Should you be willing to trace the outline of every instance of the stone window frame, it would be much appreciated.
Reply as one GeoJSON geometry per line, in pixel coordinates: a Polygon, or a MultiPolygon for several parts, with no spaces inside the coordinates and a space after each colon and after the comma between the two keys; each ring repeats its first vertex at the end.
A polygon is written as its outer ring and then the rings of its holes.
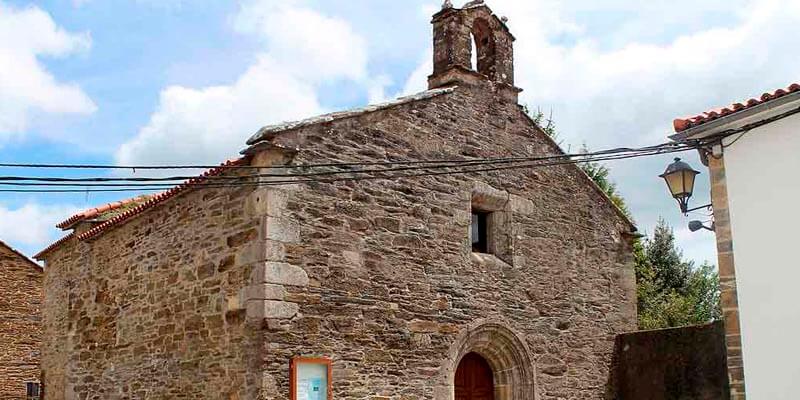
{"type": "Polygon", "coordinates": [[[332,372],[333,368],[333,363],[331,359],[326,357],[293,357],[290,363],[290,400],[297,400],[297,388],[296,384],[297,372],[297,368],[298,364],[306,364],[325,365],[327,372],[327,400],[333,400],[333,394],[332,381],[333,376],[332,372]]]}
{"type": "Polygon", "coordinates": [[[496,189],[487,184],[480,182],[476,182],[471,194],[470,213],[470,228],[469,237],[470,253],[482,256],[486,255],[493,256],[509,265],[513,265],[513,231],[512,226],[513,222],[511,206],[511,196],[508,192],[496,189]],[[471,219],[474,212],[486,214],[486,241],[487,253],[478,253],[472,251],[471,219]]]}

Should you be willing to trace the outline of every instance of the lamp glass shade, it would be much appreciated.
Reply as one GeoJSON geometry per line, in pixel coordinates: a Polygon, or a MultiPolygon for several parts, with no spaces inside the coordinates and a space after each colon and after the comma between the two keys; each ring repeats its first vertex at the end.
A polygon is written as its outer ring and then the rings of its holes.
{"type": "Polygon", "coordinates": [[[690,165],[676,158],[674,163],[670,165],[661,177],[665,180],[671,194],[675,198],[682,202],[682,207],[692,195],[694,188],[696,177],[701,172],[693,170],[690,165]]]}

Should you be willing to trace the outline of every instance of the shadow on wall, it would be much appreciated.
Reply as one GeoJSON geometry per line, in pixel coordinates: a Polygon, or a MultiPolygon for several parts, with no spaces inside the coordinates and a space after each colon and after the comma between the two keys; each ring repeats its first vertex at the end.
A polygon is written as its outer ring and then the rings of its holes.
{"type": "Polygon", "coordinates": [[[729,386],[727,373],[724,324],[719,322],[709,325],[652,331],[638,332],[618,336],[616,341],[614,374],[612,381],[616,387],[616,400],[729,400],[729,386]]]}

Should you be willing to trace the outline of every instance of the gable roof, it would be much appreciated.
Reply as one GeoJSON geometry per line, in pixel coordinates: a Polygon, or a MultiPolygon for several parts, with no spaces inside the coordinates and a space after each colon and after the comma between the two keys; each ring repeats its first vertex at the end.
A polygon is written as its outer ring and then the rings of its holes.
{"type": "Polygon", "coordinates": [[[13,253],[17,255],[29,264],[35,267],[40,271],[44,268],[35,262],[19,251],[15,249],[1,240],[0,241],[0,247],[3,247],[9,250],[13,253]]]}
{"type": "Polygon", "coordinates": [[[794,83],[786,88],[777,90],[770,93],[764,93],[760,98],[752,98],[744,102],[735,103],[729,106],[713,109],[697,115],[682,118],[678,118],[673,121],[674,128],[677,133],[680,133],[690,129],[730,115],[741,112],[783,97],[793,93],[800,92],[800,84],[794,83]]]}
{"type": "MultiPolygon", "coordinates": [[[[195,184],[202,182],[204,178],[221,174],[228,167],[244,164],[247,156],[234,160],[230,160],[218,167],[207,171],[200,176],[159,194],[138,197],[111,203],[78,213],[63,221],[56,226],[62,229],[69,229],[79,222],[92,219],[102,223],[79,235],[71,233],[44,249],[34,257],[38,260],[42,260],[46,255],[74,237],[81,241],[95,238],[106,231],[131,219],[145,211],[156,206],[189,189],[195,184]]],[[[402,97],[395,100],[354,109],[326,114],[297,121],[285,122],[264,127],[247,140],[247,144],[252,146],[273,138],[279,133],[318,124],[354,117],[452,93],[457,87],[447,87],[425,91],[414,95],[402,97]]]]}
{"type": "MultiPolygon", "coordinates": [[[[590,177],[588,173],[584,169],[575,164],[574,165],[578,171],[578,175],[582,177],[595,192],[601,196],[612,208],[616,215],[624,221],[628,226],[630,234],[637,236],[638,228],[635,222],[631,216],[627,214],[614,202],[606,191],[602,189],[596,181],[590,177]]],[[[540,131],[545,139],[557,151],[565,155],[565,153],[554,137],[545,133],[544,131],[529,114],[525,111],[524,107],[520,105],[520,110],[530,124],[540,131]]]]}
{"type": "Polygon", "coordinates": [[[34,254],[34,258],[39,261],[44,261],[44,256],[50,252],[58,248],[76,236],[73,231],[67,235],[58,240],[47,247],[35,255],[34,254]]]}
{"type": "MultiPolygon", "coordinates": [[[[202,182],[208,177],[220,175],[229,167],[243,165],[250,157],[245,156],[240,158],[228,161],[215,168],[208,170],[201,175],[161,193],[153,195],[145,195],[100,206],[76,214],[57,225],[61,229],[69,229],[79,222],[91,219],[102,223],[81,234],[70,233],[34,256],[38,260],[42,260],[47,254],[73,238],[83,241],[94,238],[109,230],[170,199],[190,189],[195,185],[202,182]]],[[[395,100],[350,110],[326,114],[302,120],[271,125],[262,128],[247,141],[248,145],[255,146],[271,139],[280,133],[314,125],[350,118],[444,95],[454,92],[457,87],[452,86],[425,91],[411,96],[402,97],[395,100]]],[[[632,233],[638,229],[628,216],[624,214],[590,178],[586,176],[591,185],[612,205],[617,213],[630,226],[632,233]]],[[[556,147],[559,146],[546,135],[556,147]]],[[[523,112],[534,125],[533,120],[523,112]]],[[[241,152],[246,154],[247,150],[241,152]]]]}
{"type": "Polygon", "coordinates": [[[114,214],[123,212],[129,208],[133,208],[149,200],[154,195],[142,195],[136,197],[111,203],[101,206],[89,209],[78,213],[63,221],[56,225],[60,229],[64,230],[72,228],[76,224],[82,221],[89,220],[102,221],[112,218],[114,214]]]}
{"type": "Polygon", "coordinates": [[[93,208],[78,214],[63,222],[59,226],[68,222],[73,226],[77,221],[86,220],[85,216],[95,217],[100,215],[104,222],[81,234],[71,233],[44,249],[34,257],[38,260],[42,260],[46,255],[74,237],[80,240],[87,240],[95,237],[116,226],[120,225],[146,211],[182,193],[192,189],[194,185],[201,183],[208,177],[220,175],[230,167],[243,165],[248,157],[243,157],[228,161],[215,168],[206,171],[198,177],[191,179],[166,191],[154,195],[140,196],[136,198],[108,204],[104,206],[93,208]]]}
{"type": "Polygon", "coordinates": [[[279,133],[323,123],[327,123],[342,119],[356,117],[362,115],[387,109],[451,93],[457,88],[455,87],[444,87],[430,90],[418,93],[414,95],[402,97],[391,101],[365,106],[367,107],[358,108],[321,115],[297,121],[284,122],[279,124],[269,125],[262,128],[247,140],[246,144],[251,146],[273,138],[279,133]]]}
{"type": "Polygon", "coordinates": [[[208,170],[198,177],[189,180],[164,192],[151,196],[144,202],[119,214],[114,216],[103,223],[77,236],[79,240],[85,240],[93,238],[114,227],[123,223],[147,210],[148,210],[176,196],[193,188],[194,185],[201,183],[208,177],[218,176],[230,167],[242,165],[247,159],[243,157],[238,159],[230,160],[222,164],[218,167],[208,170]]]}

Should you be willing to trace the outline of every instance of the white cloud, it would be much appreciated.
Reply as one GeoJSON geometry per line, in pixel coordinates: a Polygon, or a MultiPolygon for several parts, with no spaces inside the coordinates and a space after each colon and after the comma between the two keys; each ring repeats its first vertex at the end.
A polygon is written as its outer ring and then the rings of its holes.
{"type": "MultiPolygon", "coordinates": [[[[519,40],[515,42],[517,82],[525,90],[520,100],[547,109],[551,109],[568,140],[575,142],[586,140],[593,146],[655,142],[664,140],[669,132],[672,118],[705,109],[783,86],[800,78],[796,63],[796,50],[800,45],[800,37],[790,34],[800,22],[800,2],[784,0],[694,2],[681,0],[662,4],[643,4],[624,1],[597,2],[588,0],[568,2],[549,0],[492,0],[489,5],[499,14],[509,16],[511,30],[519,40]],[[592,31],[578,22],[582,17],[609,20],[609,16],[628,15],[617,28],[601,34],[592,31]],[[737,11],[725,15],[725,23],[706,22],[704,29],[696,29],[694,21],[704,17],[713,20],[713,10],[728,9],[737,11]],[[681,18],[687,20],[677,28],[688,29],[692,33],[677,35],[663,44],[667,28],[681,18]]],[[[416,90],[425,89],[418,70],[408,83],[416,90]]]]}
{"type": "Polygon", "coordinates": [[[354,82],[375,98],[383,97],[383,87],[389,82],[385,77],[369,78],[367,71],[367,45],[365,40],[354,32],[347,22],[320,14],[305,7],[298,1],[274,1],[262,0],[245,3],[233,20],[233,26],[240,32],[258,37],[264,43],[265,51],[257,57],[257,61],[234,82],[228,85],[195,89],[177,86],[169,87],[162,91],[158,108],[151,117],[149,123],[131,140],[121,146],[116,155],[116,161],[122,164],[182,163],[210,163],[234,156],[243,148],[246,139],[263,125],[290,119],[297,119],[324,112],[316,93],[321,84],[339,80],[354,82]]]}
{"type": "Polygon", "coordinates": [[[116,156],[118,162],[123,165],[157,163],[214,163],[235,155],[244,145],[245,139],[257,130],[260,124],[291,118],[301,118],[320,110],[313,86],[287,73],[269,57],[265,55],[232,85],[194,89],[175,86],[162,90],[158,109],[151,117],[150,121],[135,138],[121,146],[116,156]]]}
{"type": "MultiPolygon", "coordinates": [[[[499,15],[508,15],[510,28],[516,37],[515,48],[517,85],[525,89],[520,101],[553,113],[561,138],[575,146],[585,142],[593,149],[663,143],[672,131],[672,120],[676,117],[699,112],[785,86],[800,79],[796,51],[800,46],[800,36],[793,34],[800,25],[800,2],[791,0],[731,0],[648,2],[577,0],[568,2],[553,0],[491,0],[488,5],[499,15]]],[[[715,260],[713,236],[705,233],[685,234],[686,219],[679,215],[677,208],[655,176],[664,170],[670,157],[614,163],[612,172],[643,230],[651,230],[661,214],[680,232],[678,242],[692,258],[715,260]]],[[[424,74],[431,71],[430,60],[426,59],[408,80],[404,92],[425,90],[424,74]]],[[[696,190],[695,206],[708,201],[707,183],[702,181],[696,190]]],[[[686,154],[696,167],[700,166],[695,154],[686,154]]]]}
{"type": "Polygon", "coordinates": [[[90,98],[75,84],[58,82],[45,68],[40,61],[40,57],[61,57],[87,50],[92,43],[88,34],[77,34],[68,32],[56,25],[48,13],[36,7],[17,9],[0,2],[0,73],[0,143],[25,131],[33,115],[37,112],[64,114],[87,114],[95,111],[96,107],[90,98]]]}
{"type": "Polygon", "coordinates": [[[31,251],[41,250],[61,234],[55,227],[56,224],[79,210],[76,206],[64,205],[43,205],[36,203],[28,203],[19,208],[11,209],[0,205],[0,237],[4,241],[15,246],[31,251]]]}
{"type": "Polygon", "coordinates": [[[401,94],[404,95],[410,95],[421,91],[427,89],[428,85],[428,78],[433,70],[433,60],[432,62],[433,55],[432,50],[430,47],[425,54],[424,60],[411,74],[406,82],[401,94]]]}

